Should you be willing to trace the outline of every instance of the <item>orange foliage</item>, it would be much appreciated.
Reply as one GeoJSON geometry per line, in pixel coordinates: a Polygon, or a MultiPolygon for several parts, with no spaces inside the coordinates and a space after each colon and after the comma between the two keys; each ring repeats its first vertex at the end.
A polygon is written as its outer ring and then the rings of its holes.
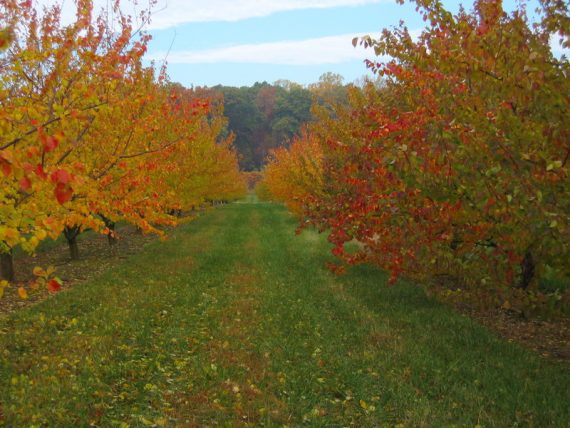
{"type": "MultiPolygon", "coordinates": [[[[209,199],[232,199],[243,193],[245,186],[237,167],[237,158],[229,142],[217,142],[223,121],[220,110],[214,112],[207,99],[200,98],[193,91],[175,87],[169,83],[164,70],[158,76],[152,67],[144,67],[141,61],[150,37],[142,31],[134,31],[130,18],[123,15],[115,3],[112,23],[105,12],[94,18],[92,0],[76,0],[77,19],[69,25],[61,24],[59,6],[51,6],[39,15],[31,2],[5,0],[0,6],[0,55],[2,79],[0,85],[0,181],[0,253],[10,254],[17,245],[28,252],[33,252],[41,240],[49,236],[55,239],[66,228],[80,231],[89,228],[102,233],[109,233],[108,225],[120,220],[127,221],[145,230],[158,232],[157,224],[175,224],[176,218],[170,215],[172,208],[184,209],[200,204],[209,199]]],[[[45,281],[50,291],[57,291],[57,283],[45,281]]],[[[149,20],[148,14],[142,14],[143,20],[149,20]]]]}

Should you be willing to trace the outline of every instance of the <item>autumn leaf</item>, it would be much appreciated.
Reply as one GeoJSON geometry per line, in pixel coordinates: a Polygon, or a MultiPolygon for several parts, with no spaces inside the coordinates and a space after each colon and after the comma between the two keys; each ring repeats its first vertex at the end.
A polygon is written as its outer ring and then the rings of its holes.
{"type": "Polygon", "coordinates": [[[27,292],[25,288],[21,287],[19,287],[18,290],[18,294],[21,299],[28,299],[29,297],[27,292]]]}
{"type": "Polygon", "coordinates": [[[36,266],[35,268],[34,266],[33,273],[34,275],[40,277],[47,277],[47,272],[42,268],[38,266],[36,266]]]}
{"type": "Polygon", "coordinates": [[[44,170],[42,165],[38,163],[34,171],[37,176],[43,179],[47,179],[47,175],[44,170]]]}
{"type": "Polygon", "coordinates": [[[59,142],[55,137],[51,136],[48,136],[43,139],[42,143],[44,148],[44,151],[47,153],[51,152],[56,149],[59,143],[59,142]]]}
{"type": "Polygon", "coordinates": [[[48,282],[47,287],[49,292],[51,293],[55,293],[60,291],[61,290],[61,286],[60,282],[56,279],[52,279],[48,282]]]}
{"type": "Polygon", "coordinates": [[[4,294],[5,290],[9,285],[8,281],[4,280],[0,280],[0,298],[2,298],[4,294]]]}
{"type": "Polygon", "coordinates": [[[5,177],[7,177],[11,174],[12,170],[11,162],[7,154],[7,152],[0,152],[0,168],[2,171],[5,177]]]}
{"type": "Polygon", "coordinates": [[[55,195],[57,200],[59,204],[63,204],[71,199],[71,198],[73,194],[73,190],[69,185],[61,184],[63,183],[58,183],[54,190],[55,195]]]}
{"type": "Polygon", "coordinates": [[[13,34],[11,30],[9,29],[1,29],[0,32],[0,52],[8,48],[13,40],[13,34]]]}
{"type": "Polygon", "coordinates": [[[20,181],[20,188],[24,191],[26,191],[30,189],[32,185],[31,180],[30,181],[29,177],[23,177],[20,181]]]}
{"type": "Polygon", "coordinates": [[[65,170],[61,169],[57,169],[59,170],[53,172],[51,176],[52,183],[53,182],[59,184],[66,184],[70,182],[70,177],[69,173],[65,170]]]}

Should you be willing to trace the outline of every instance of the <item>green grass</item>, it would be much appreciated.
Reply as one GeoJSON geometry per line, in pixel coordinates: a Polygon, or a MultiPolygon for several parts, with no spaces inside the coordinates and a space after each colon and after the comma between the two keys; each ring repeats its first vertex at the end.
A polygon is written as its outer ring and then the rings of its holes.
{"type": "Polygon", "coordinates": [[[143,252],[89,283],[74,288],[36,306],[0,320],[0,423],[6,426],[283,426],[478,426],[567,426],[570,418],[567,368],[549,364],[518,346],[500,340],[475,323],[428,299],[418,287],[405,283],[388,289],[385,274],[369,267],[359,267],[338,278],[323,267],[330,258],[326,239],[312,231],[295,237],[295,222],[281,206],[251,200],[213,210],[194,222],[174,231],[169,241],[150,243],[143,252]]]}

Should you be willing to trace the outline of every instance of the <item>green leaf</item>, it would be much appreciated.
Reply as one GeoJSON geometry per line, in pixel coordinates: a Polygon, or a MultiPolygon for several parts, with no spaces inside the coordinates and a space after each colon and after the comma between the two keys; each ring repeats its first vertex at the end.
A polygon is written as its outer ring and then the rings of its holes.
{"type": "Polygon", "coordinates": [[[559,160],[558,161],[554,161],[548,164],[547,169],[547,171],[549,171],[561,168],[563,164],[563,162],[559,160]]]}

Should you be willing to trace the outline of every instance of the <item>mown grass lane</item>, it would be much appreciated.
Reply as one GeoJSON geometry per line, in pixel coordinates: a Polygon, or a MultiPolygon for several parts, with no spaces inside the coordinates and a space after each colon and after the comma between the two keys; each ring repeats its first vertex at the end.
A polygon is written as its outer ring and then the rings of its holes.
{"type": "Polygon", "coordinates": [[[175,230],[168,242],[153,242],[144,251],[88,283],[76,287],[42,303],[0,320],[0,426],[302,426],[535,426],[568,426],[570,397],[568,369],[545,362],[516,345],[502,341],[472,321],[427,298],[420,289],[409,284],[387,287],[385,274],[369,267],[354,268],[346,275],[337,278],[323,267],[330,258],[326,238],[311,231],[295,236],[295,222],[281,206],[248,200],[210,211],[195,222],[175,230]]]}

